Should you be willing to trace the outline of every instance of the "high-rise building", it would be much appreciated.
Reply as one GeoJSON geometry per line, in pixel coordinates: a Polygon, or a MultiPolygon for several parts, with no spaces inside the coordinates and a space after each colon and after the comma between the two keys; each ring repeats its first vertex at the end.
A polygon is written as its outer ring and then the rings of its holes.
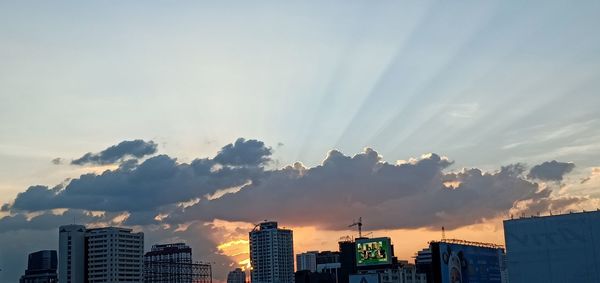
{"type": "Polygon", "coordinates": [[[301,253],[296,255],[296,271],[308,270],[309,271],[314,272],[316,271],[317,263],[317,257],[318,251],[307,251],[309,252],[301,253]]]}
{"type": "Polygon", "coordinates": [[[241,268],[237,268],[234,270],[229,272],[227,278],[227,283],[245,283],[246,278],[246,274],[241,268]]]}
{"type": "Polygon", "coordinates": [[[68,225],[59,227],[59,282],[63,283],[102,282],[142,282],[144,239],[143,233],[132,233],[131,229],[111,227],[88,229],[81,225],[68,225]]]}
{"type": "Polygon", "coordinates": [[[504,227],[508,266],[509,283],[565,282],[574,282],[583,283],[600,282],[600,211],[590,211],[592,212],[573,213],[558,215],[526,217],[504,221],[504,227]]]}
{"type": "Polygon", "coordinates": [[[251,277],[252,283],[294,283],[294,264],[293,241],[293,234],[292,230],[278,228],[277,222],[263,222],[253,229],[249,234],[250,243],[251,277]]]}
{"type": "Polygon", "coordinates": [[[58,266],[59,270],[59,282],[64,283],[75,283],[86,282],[86,246],[85,239],[86,227],[81,225],[67,225],[59,227],[59,262],[58,266]]]}
{"type": "Polygon", "coordinates": [[[163,244],[153,245],[150,251],[144,255],[144,265],[145,283],[192,283],[192,249],[184,243],[174,243],[172,244],[163,244]]]}
{"type": "Polygon", "coordinates": [[[132,233],[132,229],[113,227],[99,228],[89,229],[86,234],[87,244],[87,275],[89,283],[104,282],[142,282],[144,242],[144,237],[143,233],[132,233]]]}
{"type": "Polygon", "coordinates": [[[58,282],[57,271],[57,252],[54,250],[44,250],[29,254],[28,259],[28,267],[24,275],[20,278],[20,283],[54,283],[58,282]]]}

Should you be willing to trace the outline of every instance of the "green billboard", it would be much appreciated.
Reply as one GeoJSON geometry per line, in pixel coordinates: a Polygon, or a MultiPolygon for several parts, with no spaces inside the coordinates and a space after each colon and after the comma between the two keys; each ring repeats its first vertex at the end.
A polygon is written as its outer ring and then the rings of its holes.
{"type": "Polygon", "coordinates": [[[360,239],[356,241],[356,254],[357,266],[382,265],[391,264],[392,257],[391,244],[390,238],[384,237],[382,238],[364,239],[360,239]]]}

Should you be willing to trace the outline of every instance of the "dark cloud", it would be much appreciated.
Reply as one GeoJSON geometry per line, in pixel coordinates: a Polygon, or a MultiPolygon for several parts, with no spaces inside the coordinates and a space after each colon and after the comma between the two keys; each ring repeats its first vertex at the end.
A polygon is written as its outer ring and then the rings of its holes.
{"type": "Polygon", "coordinates": [[[78,223],[91,223],[103,221],[109,219],[111,214],[99,216],[95,216],[90,212],[79,210],[67,210],[57,215],[51,212],[45,212],[39,215],[29,217],[21,213],[0,218],[0,233],[10,232],[22,230],[45,230],[56,229],[61,225],[77,222],[78,223]]]}
{"type": "Polygon", "coordinates": [[[55,158],[50,161],[55,165],[59,165],[63,163],[63,159],[59,157],[55,158]]]}
{"type": "Polygon", "coordinates": [[[88,164],[93,165],[104,165],[117,163],[129,157],[141,158],[145,156],[151,155],[157,152],[157,144],[152,141],[145,142],[147,141],[137,139],[139,140],[123,141],[116,145],[114,145],[98,153],[93,153],[89,152],[77,159],[71,161],[71,164],[76,165],[84,165],[88,164]]]}
{"type": "MultiPolygon", "coordinates": [[[[220,190],[243,185],[264,175],[264,169],[260,166],[270,159],[271,150],[261,142],[254,140],[245,140],[240,138],[234,144],[230,144],[222,148],[214,159],[206,158],[193,160],[190,164],[180,163],[174,158],[164,155],[153,156],[138,164],[138,159],[123,160],[117,169],[107,170],[100,174],[85,174],[70,180],[63,185],[52,188],[44,186],[33,186],[18,195],[11,207],[17,211],[37,211],[60,208],[67,208],[106,211],[132,211],[130,223],[151,223],[159,208],[204,197],[220,190]]],[[[117,147],[125,143],[121,142],[117,147]]]]}
{"type": "Polygon", "coordinates": [[[239,186],[263,174],[262,169],[241,167],[221,167],[216,170],[210,170],[217,164],[212,160],[206,159],[194,160],[191,164],[179,163],[175,159],[165,155],[160,155],[150,158],[138,165],[132,161],[125,162],[118,168],[114,170],[107,170],[101,174],[85,174],[72,180],[62,189],[50,189],[44,186],[35,186],[28,188],[24,193],[19,193],[12,206],[14,210],[35,211],[60,208],[69,208],[108,211],[141,211],[156,210],[161,206],[189,201],[215,192],[224,188],[239,186]]]}
{"type": "Polygon", "coordinates": [[[282,222],[297,225],[313,225],[328,229],[345,229],[349,220],[360,216],[367,221],[370,229],[385,229],[447,226],[453,228],[476,223],[505,214],[519,201],[544,199],[549,197],[549,191],[539,191],[538,185],[522,178],[523,166],[519,164],[503,167],[500,171],[489,173],[474,168],[455,173],[443,173],[453,163],[435,154],[430,154],[412,162],[396,165],[384,162],[379,154],[370,148],[361,153],[351,157],[334,150],[329,153],[321,166],[305,168],[299,164],[269,173],[257,183],[246,186],[237,193],[226,195],[213,201],[203,200],[193,206],[173,212],[167,220],[176,223],[201,218],[208,221],[215,218],[233,221],[253,221],[275,217],[282,222]]]}
{"type": "Polygon", "coordinates": [[[233,144],[229,144],[222,148],[214,159],[217,162],[224,165],[237,166],[261,166],[271,160],[270,157],[272,153],[272,149],[268,147],[261,141],[250,139],[252,140],[246,140],[242,138],[238,138],[233,144]]]}
{"type": "Polygon", "coordinates": [[[532,167],[528,175],[529,178],[536,179],[544,181],[563,181],[563,176],[571,172],[575,168],[575,164],[571,163],[561,162],[554,160],[553,161],[545,162],[536,166],[532,167]]]}

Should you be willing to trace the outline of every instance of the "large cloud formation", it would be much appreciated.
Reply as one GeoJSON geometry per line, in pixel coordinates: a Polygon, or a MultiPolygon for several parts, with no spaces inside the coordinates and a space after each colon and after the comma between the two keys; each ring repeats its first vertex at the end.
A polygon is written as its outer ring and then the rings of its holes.
{"type": "MultiPolygon", "coordinates": [[[[559,197],[548,187],[534,182],[527,176],[542,180],[557,180],[572,169],[572,164],[558,173],[545,173],[549,164],[554,167],[556,161],[535,166],[526,177],[526,168],[520,164],[507,165],[489,173],[476,168],[450,171],[452,161],[437,154],[430,154],[404,162],[388,163],[375,150],[368,148],[352,157],[335,150],[329,152],[321,165],[307,167],[298,162],[285,168],[266,169],[272,158],[273,150],[261,141],[241,139],[226,145],[212,158],[197,158],[187,164],[167,155],[147,157],[156,153],[156,143],[138,140],[122,142],[96,154],[87,153],[77,164],[100,164],[119,163],[118,167],[98,174],[84,174],[54,187],[32,186],[18,195],[12,203],[2,205],[2,210],[10,215],[0,218],[0,241],[13,232],[56,233],[56,226],[74,221],[91,225],[134,225],[144,230],[152,241],[181,240],[183,236],[199,229],[205,232],[194,245],[194,249],[208,252],[201,257],[218,261],[222,264],[215,274],[223,277],[229,263],[215,249],[224,232],[210,225],[216,220],[255,222],[265,219],[274,219],[291,226],[313,226],[332,230],[345,229],[349,220],[361,216],[368,221],[369,229],[385,229],[427,227],[437,229],[443,225],[450,229],[481,222],[517,211],[522,214],[537,211],[559,210],[585,200],[577,197],[559,197]]],[[[2,256],[15,253],[2,250],[2,256]]]]}
{"type": "Polygon", "coordinates": [[[532,167],[528,175],[528,177],[544,181],[563,181],[563,176],[571,172],[575,168],[575,164],[571,163],[561,162],[554,160],[553,161],[545,162],[541,164],[532,167]]]}
{"type": "Polygon", "coordinates": [[[137,140],[127,141],[123,141],[116,145],[107,148],[98,153],[89,152],[77,159],[72,160],[70,164],[77,165],[84,165],[88,164],[93,165],[101,165],[114,164],[128,157],[141,158],[156,153],[157,149],[157,144],[152,141],[147,142],[139,139],[137,140]]]}

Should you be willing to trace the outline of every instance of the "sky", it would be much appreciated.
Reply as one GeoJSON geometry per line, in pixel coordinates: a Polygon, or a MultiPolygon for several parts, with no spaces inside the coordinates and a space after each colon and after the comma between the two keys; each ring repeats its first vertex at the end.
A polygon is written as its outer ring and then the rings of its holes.
{"type": "Polygon", "coordinates": [[[357,234],[347,226],[362,216],[365,229],[374,236],[391,236],[399,258],[408,259],[432,239],[440,239],[442,225],[450,237],[503,244],[502,220],[513,216],[598,208],[600,177],[600,39],[597,35],[599,1],[218,1],[0,1],[0,270],[1,282],[16,282],[26,267],[27,254],[42,249],[57,249],[57,226],[74,222],[94,226],[111,225],[131,227],[146,234],[146,248],[155,243],[181,240],[193,246],[195,259],[213,263],[215,278],[222,281],[228,270],[247,264],[247,232],[257,223],[267,218],[294,229],[294,252],[337,249],[338,238],[357,234]]]}

